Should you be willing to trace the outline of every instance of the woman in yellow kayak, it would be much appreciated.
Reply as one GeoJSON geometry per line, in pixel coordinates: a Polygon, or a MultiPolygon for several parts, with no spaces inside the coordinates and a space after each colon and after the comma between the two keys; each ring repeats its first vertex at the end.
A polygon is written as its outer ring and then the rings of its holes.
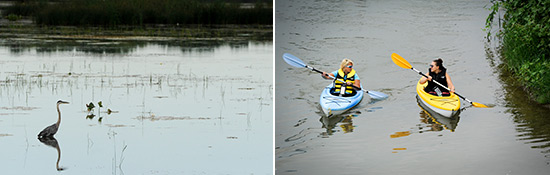
{"type": "Polygon", "coordinates": [[[332,88],[330,92],[334,95],[351,96],[355,95],[357,93],[353,86],[360,88],[361,87],[360,83],[360,79],[356,72],[353,68],[353,61],[347,58],[342,60],[339,70],[334,71],[330,73],[323,72],[322,76],[326,79],[333,79],[330,77],[335,77],[334,84],[334,88],[332,88]]]}
{"type": "Polygon", "coordinates": [[[439,87],[436,83],[432,82],[432,80],[434,80],[449,88],[452,91],[450,92],[454,94],[455,88],[451,80],[451,78],[447,72],[446,68],[442,65],[443,61],[441,58],[437,58],[439,59],[434,60],[431,62],[429,70],[428,69],[429,74],[427,74],[428,78],[424,77],[420,80],[420,84],[425,84],[428,80],[428,84],[424,90],[428,93],[437,96],[448,96],[450,95],[449,91],[444,88],[439,87]]]}

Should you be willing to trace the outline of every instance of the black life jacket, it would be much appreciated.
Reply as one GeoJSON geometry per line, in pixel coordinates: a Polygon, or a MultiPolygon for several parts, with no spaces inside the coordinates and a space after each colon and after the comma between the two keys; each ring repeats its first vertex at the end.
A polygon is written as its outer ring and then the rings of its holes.
{"type": "Polygon", "coordinates": [[[450,92],[444,88],[440,87],[435,83],[434,84],[433,80],[437,81],[438,82],[446,87],[448,87],[446,76],[446,68],[442,68],[440,73],[431,72],[430,68],[429,70],[428,68],[429,76],[433,77],[432,78],[432,81],[429,81],[428,80],[428,84],[424,90],[429,93],[429,92],[434,91],[438,88],[441,92],[450,92]]]}
{"type": "Polygon", "coordinates": [[[344,82],[351,82],[353,85],[355,81],[355,74],[356,72],[353,68],[346,76],[342,69],[339,69],[338,72],[337,76],[336,74],[336,79],[334,82],[335,86],[334,93],[340,93],[342,85],[345,85],[345,93],[348,94],[353,94],[355,91],[353,87],[354,86],[348,86],[343,83],[344,82]],[[341,81],[338,81],[339,80],[341,81]]]}

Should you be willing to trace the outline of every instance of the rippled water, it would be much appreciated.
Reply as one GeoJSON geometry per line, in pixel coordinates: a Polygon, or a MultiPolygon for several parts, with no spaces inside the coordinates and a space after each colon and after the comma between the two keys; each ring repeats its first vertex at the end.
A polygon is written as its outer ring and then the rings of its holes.
{"type": "Polygon", "coordinates": [[[488,44],[484,38],[486,34],[482,29],[489,11],[484,8],[490,5],[490,1],[348,1],[312,2],[301,0],[276,1],[276,22],[275,79],[276,83],[275,112],[276,131],[275,138],[276,174],[427,174],[439,173],[450,174],[547,174],[550,170],[550,139],[548,109],[530,103],[525,93],[515,85],[510,85],[510,76],[498,68],[499,59],[492,50],[495,44],[488,44]],[[326,71],[336,70],[341,60],[346,57],[352,59],[365,89],[380,91],[390,95],[389,99],[370,103],[364,101],[346,115],[327,119],[321,112],[318,100],[322,89],[328,82],[317,73],[287,65],[281,57],[285,53],[291,53],[315,68],[326,71]],[[416,101],[415,85],[420,77],[412,71],[400,68],[391,61],[390,55],[394,52],[400,54],[419,70],[426,71],[430,62],[436,57],[442,57],[457,91],[471,100],[495,106],[489,109],[476,108],[466,103],[462,103],[464,107],[458,118],[443,118],[425,111],[416,101]]]}
{"type": "Polygon", "coordinates": [[[59,170],[72,174],[272,174],[272,141],[273,86],[272,81],[272,41],[178,41],[156,42],[87,40],[53,40],[22,38],[2,38],[0,42],[0,149],[0,162],[3,174],[52,174],[59,170]],[[62,121],[55,140],[39,141],[36,136],[41,130],[57,121],[56,102],[59,98],[71,103],[60,106],[62,121]],[[86,107],[91,101],[96,107],[90,112],[86,107]],[[99,107],[100,100],[103,107],[99,107]]]}

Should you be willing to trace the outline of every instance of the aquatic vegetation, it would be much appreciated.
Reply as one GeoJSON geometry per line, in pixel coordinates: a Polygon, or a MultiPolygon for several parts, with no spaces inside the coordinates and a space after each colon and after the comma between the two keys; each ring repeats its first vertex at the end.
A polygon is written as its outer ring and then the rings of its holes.
{"type": "Polygon", "coordinates": [[[92,111],[95,107],[95,104],[94,106],[93,102],[88,103],[90,104],[86,104],[87,110],[88,112],[92,111]]]}
{"type": "MultiPolygon", "coordinates": [[[[91,120],[96,117],[95,113],[95,109],[94,111],[95,106],[93,102],[88,103],[90,104],[86,104],[87,110],[88,112],[86,118],[91,120]]],[[[99,108],[97,112],[99,117],[98,118],[98,122],[101,123],[103,119],[103,117],[101,117],[101,113],[102,113],[101,109],[103,106],[104,108],[102,100],[97,103],[98,104],[98,108],[99,108]]],[[[104,112],[108,114],[109,116],[112,112],[113,113],[118,111],[113,111],[110,109],[108,109],[104,112]]]]}

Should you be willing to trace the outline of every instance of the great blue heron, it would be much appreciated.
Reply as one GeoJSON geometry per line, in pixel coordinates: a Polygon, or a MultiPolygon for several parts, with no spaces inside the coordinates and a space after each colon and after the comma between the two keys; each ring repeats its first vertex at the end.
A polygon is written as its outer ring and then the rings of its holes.
{"type": "Polygon", "coordinates": [[[49,126],[44,129],[38,134],[38,138],[49,137],[53,137],[53,135],[55,135],[58,130],[61,120],[61,114],[59,109],[59,105],[62,104],[69,104],[69,102],[64,101],[60,100],[58,101],[57,102],[57,107],[58,117],[58,121],[55,123],[49,126]]]}

